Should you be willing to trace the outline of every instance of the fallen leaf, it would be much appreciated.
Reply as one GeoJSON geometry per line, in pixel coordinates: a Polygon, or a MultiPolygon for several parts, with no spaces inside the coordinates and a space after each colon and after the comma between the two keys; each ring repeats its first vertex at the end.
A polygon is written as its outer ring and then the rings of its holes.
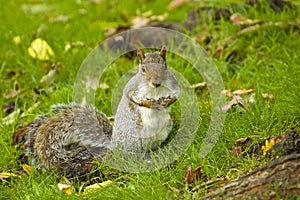
{"type": "Polygon", "coordinates": [[[170,2],[167,7],[168,10],[172,10],[173,9],[181,6],[186,2],[188,1],[185,0],[174,0],[170,2]]]}
{"type": "Polygon", "coordinates": [[[132,28],[139,28],[147,25],[148,23],[149,25],[150,19],[145,17],[139,16],[137,16],[135,17],[131,20],[132,26],[132,28]]]}
{"type": "Polygon", "coordinates": [[[45,75],[41,78],[40,83],[44,85],[50,85],[54,83],[57,73],[57,66],[55,63],[53,66],[52,64],[51,70],[45,75]]]}
{"type": "Polygon", "coordinates": [[[222,54],[223,56],[225,53],[225,51],[223,47],[221,46],[217,46],[214,52],[213,57],[216,58],[220,58],[222,54]]]}
{"type": "Polygon", "coordinates": [[[67,194],[69,194],[69,195],[73,193],[73,187],[72,186],[68,184],[58,183],[58,186],[59,190],[67,194]]]}
{"type": "Polygon", "coordinates": [[[0,173],[0,180],[3,180],[7,178],[16,177],[21,178],[21,177],[13,173],[7,173],[4,172],[0,173]]]}
{"type": "Polygon", "coordinates": [[[247,147],[250,146],[250,145],[252,141],[249,137],[244,137],[246,138],[240,138],[236,140],[235,139],[235,144],[238,145],[243,145],[247,147]]]}
{"type": "Polygon", "coordinates": [[[206,87],[207,83],[206,85],[206,82],[202,82],[200,83],[194,84],[189,87],[192,89],[196,89],[194,90],[198,89],[201,89],[205,87],[206,87]]]}
{"type": "Polygon", "coordinates": [[[262,146],[261,149],[263,153],[263,155],[266,155],[267,151],[268,151],[275,145],[275,141],[274,138],[269,139],[271,140],[265,140],[265,145],[262,146]]]}
{"type": "Polygon", "coordinates": [[[243,95],[251,93],[253,90],[252,88],[248,89],[243,89],[245,88],[237,90],[236,90],[231,93],[234,95],[243,95]]]}
{"type": "Polygon", "coordinates": [[[230,16],[230,21],[231,21],[233,25],[251,25],[256,24],[260,22],[259,20],[246,19],[241,13],[235,13],[230,16]]]}
{"type": "Polygon", "coordinates": [[[22,167],[24,171],[28,174],[30,174],[32,170],[30,166],[26,164],[22,164],[22,167]]]}
{"type": "Polygon", "coordinates": [[[84,189],[84,194],[90,193],[95,191],[96,190],[100,188],[107,187],[112,184],[112,181],[108,180],[100,183],[96,183],[88,186],[84,189]]]}
{"type": "Polygon", "coordinates": [[[231,101],[229,101],[226,105],[222,107],[222,111],[225,113],[231,108],[234,106],[238,105],[243,108],[245,109],[244,102],[243,104],[243,99],[239,96],[233,96],[231,101]]]}
{"type": "Polygon", "coordinates": [[[152,15],[152,11],[151,10],[141,14],[140,16],[136,16],[131,19],[132,28],[138,28],[143,27],[149,24],[150,22],[155,21],[161,21],[165,20],[168,16],[168,13],[165,13],[161,15],[152,15]]]}
{"type": "Polygon", "coordinates": [[[194,180],[192,172],[192,167],[193,166],[189,165],[186,170],[185,174],[184,175],[184,179],[185,177],[184,183],[185,189],[188,189],[188,184],[190,184],[194,182],[194,180]]]}
{"type": "Polygon", "coordinates": [[[272,94],[266,93],[262,93],[262,97],[269,100],[270,102],[274,102],[275,96],[272,94]]]}
{"type": "Polygon", "coordinates": [[[200,178],[201,177],[204,179],[205,178],[201,172],[201,168],[203,167],[200,166],[196,167],[194,171],[192,167],[190,164],[187,168],[185,173],[184,176],[185,180],[184,181],[185,190],[186,189],[188,188],[188,184],[192,184],[196,180],[198,181],[200,178]]]}
{"type": "Polygon", "coordinates": [[[242,147],[241,146],[237,146],[236,148],[236,146],[232,146],[232,154],[235,156],[237,156],[241,154],[242,152],[242,147]]]}
{"type": "Polygon", "coordinates": [[[21,36],[17,35],[19,36],[15,36],[13,39],[14,44],[19,45],[21,44],[21,36]]]}
{"type": "Polygon", "coordinates": [[[46,41],[40,38],[38,38],[33,41],[32,42],[29,48],[28,47],[28,52],[31,57],[35,59],[42,60],[48,60],[51,58],[49,57],[54,57],[54,52],[51,47],[50,47],[46,41]]]}

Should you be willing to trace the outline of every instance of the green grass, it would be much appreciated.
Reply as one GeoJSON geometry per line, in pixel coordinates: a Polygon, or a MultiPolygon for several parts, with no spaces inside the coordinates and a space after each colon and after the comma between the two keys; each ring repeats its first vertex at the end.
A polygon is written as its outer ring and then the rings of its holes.
{"type": "MultiPolygon", "coordinates": [[[[175,162],[169,166],[154,172],[136,174],[119,172],[99,163],[99,169],[103,174],[99,181],[111,180],[112,184],[87,195],[82,195],[82,183],[74,181],[73,183],[80,196],[63,194],[56,185],[62,179],[49,171],[35,172],[29,175],[24,172],[18,159],[21,152],[12,142],[12,136],[15,130],[23,124],[31,122],[37,115],[47,113],[50,105],[58,103],[68,103],[72,101],[73,84],[82,61],[97,44],[105,39],[105,31],[107,27],[114,27],[119,24],[123,25],[133,16],[151,9],[154,15],[169,14],[167,21],[183,22],[190,10],[200,5],[196,2],[179,7],[178,10],[166,11],[167,2],[152,1],[102,1],[96,4],[91,1],[23,1],[17,0],[7,1],[1,0],[0,25],[0,91],[3,96],[0,99],[0,108],[13,101],[22,111],[26,111],[36,102],[41,102],[32,112],[18,118],[10,125],[0,122],[0,172],[9,172],[20,174],[21,178],[14,177],[0,181],[0,198],[17,199],[77,199],[81,198],[92,199],[106,198],[123,199],[178,199],[203,196],[207,192],[207,188],[202,188],[192,193],[184,190],[184,174],[188,165],[202,166],[202,173],[210,180],[222,177],[232,180],[264,163],[251,158],[243,159],[232,155],[231,150],[235,140],[242,137],[250,137],[255,142],[272,135],[278,135],[300,126],[300,47],[299,26],[272,26],[236,36],[242,26],[234,26],[231,22],[224,19],[218,22],[201,22],[190,37],[212,36],[211,44],[207,45],[200,41],[201,45],[213,56],[217,46],[225,44],[229,37],[233,37],[224,54],[214,60],[222,76],[226,89],[236,89],[253,87],[256,95],[255,104],[249,107],[249,113],[234,107],[228,111],[222,134],[213,150],[204,158],[199,158],[199,150],[209,123],[210,102],[205,90],[196,92],[202,120],[195,140],[184,154],[175,162]],[[49,71],[49,62],[34,60],[28,55],[27,50],[32,40],[38,37],[46,40],[56,53],[52,61],[61,63],[61,67],[55,81],[54,87],[40,85],[40,79],[49,71]],[[29,14],[21,9],[26,5],[46,5],[54,7],[43,13],[29,14]],[[16,97],[4,98],[13,88],[16,80],[21,91],[16,97]],[[65,52],[67,42],[83,41],[85,46],[77,46],[65,52]],[[68,22],[51,22],[51,19],[61,15],[69,16],[68,22]],[[269,101],[261,96],[262,92],[275,95],[274,101],[269,101]],[[17,46],[12,39],[17,36],[21,36],[21,43],[17,46]],[[36,94],[33,88],[39,88],[42,93],[36,94]],[[228,59],[230,52],[236,53],[228,59]]],[[[101,81],[109,85],[109,89],[105,90],[98,89],[96,93],[96,106],[108,115],[112,115],[111,104],[111,95],[117,81],[129,70],[137,64],[137,60],[131,60],[120,58],[108,68],[101,81]]],[[[296,22],[299,17],[300,7],[299,2],[295,8],[276,13],[265,4],[258,7],[236,8],[247,18],[260,20],[265,23],[270,22],[296,22]]],[[[192,84],[204,81],[191,66],[182,67],[186,62],[179,58],[168,55],[169,65],[181,73],[192,84]]],[[[206,1],[202,5],[220,6],[217,1],[206,1]]],[[[190,189],[204,181],[200,180],[190,185],[190,189]]],[[[0,119],[8,115],[1,110],[0,119]]],[[[175,113],[174,118],[180,118],[175,113]]]]}

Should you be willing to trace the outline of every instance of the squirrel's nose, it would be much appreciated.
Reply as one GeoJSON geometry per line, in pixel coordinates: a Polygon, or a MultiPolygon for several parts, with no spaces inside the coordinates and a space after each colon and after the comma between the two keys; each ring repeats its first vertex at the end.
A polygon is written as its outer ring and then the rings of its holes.
{"type": "Polygon", "coordinates": [[[160,86],[162,84],[158,83],[152,83],[155,88],[156,86],[156,88],[160,86]]]}

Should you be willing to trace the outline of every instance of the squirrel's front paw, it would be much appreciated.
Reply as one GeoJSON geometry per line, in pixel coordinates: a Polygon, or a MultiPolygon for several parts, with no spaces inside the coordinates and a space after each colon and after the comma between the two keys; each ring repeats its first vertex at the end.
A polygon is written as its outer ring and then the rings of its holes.
{"type": "Polygon", "coordinates": [[[155,106],[157,103],[157,101],[155,99],[151,98],[146,98],[146,99],[140,102],[139,105],[147,108],[151,108],[155,106]]]}
{"type": "Polygon", "coordinates": [[[177,100],[175,97],[171,97],[170,96],[166,97],[162,97],[158,99],[159,104],[164,107],[168,107],[172,104],[177,100]]]}

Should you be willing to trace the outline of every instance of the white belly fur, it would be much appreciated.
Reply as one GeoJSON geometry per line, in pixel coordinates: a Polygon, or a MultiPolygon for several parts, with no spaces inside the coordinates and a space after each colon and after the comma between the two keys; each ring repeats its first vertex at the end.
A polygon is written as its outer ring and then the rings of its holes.
{"type": "MultiPolygon", "coordinates": [[[[170,107],[167,108],[161,107],[158,109],[151,109],[143,107],[139,107],[140,112],[142,121],[142,125],[143,127],[140,133],[140,137],[143,138],[144,145],[142,146],[146,145],[147,148],[154,149],[163,142],[167,138],[172,127],[172,122],[169,114],[171,109],[170,107]]],[[[170,93],[170,90],[166,88],[162,87],[156,88],[150,87],[148,91],[143,91],[147,94],[145,95],[149,98],[152,98],[156,100],[160,98],[161,97],[166,97],[167,94],[170,93]]]]}

